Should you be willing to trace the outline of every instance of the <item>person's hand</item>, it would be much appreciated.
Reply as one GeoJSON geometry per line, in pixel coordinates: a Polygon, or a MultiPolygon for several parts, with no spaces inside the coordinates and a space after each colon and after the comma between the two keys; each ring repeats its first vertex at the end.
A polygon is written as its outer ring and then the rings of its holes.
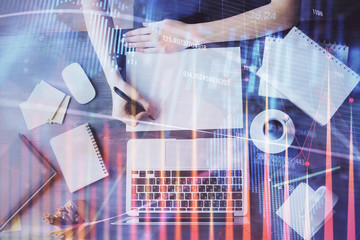
{"type": "Polygon", "coordinates": [[[151,116],[151,110],[150,103],[139,94],[134,87],[124,81],[121,76],[119,72],[112,71],[105,75],[109,84],[112,96],[112,116],[115,118],[120,120],[128,125],[133,126],[137,126],[137,121],[147,116],[151,116]],[[140,112],[136,111],[135,105],[129,103],[120,96],[115,92],[114,87],[116,87],[125,94],[133,100],[140,104],[146,111],[140,112]]]}
{"type": "Polygon", "coordinates": [[[117,86],[115,85],[111,87],[113,105],[112,110],[112,116],[122,121],[128,125],[132,126],[136,126],[138,124],[137,121],[147,116],[151,116],[150,107],[150,103],[141,96],[130,84],[124,82],[117,86]],[[135,106],[129,103],[120,96],[114,91],[114,86],[115,86],[132,99],[141,105],[146,110],[142,112],[137,112],[135,106]]]}
{"type": "Polygon", "coordinates": [[[159,22],[147,23],[142,24],[146,27],[137,29],[130,31],[125,34],[124,40],[128,45],[130,47],[134,47],[138,52],[153,53],[159,52],[166,53],[180,51],[188,47],[197,45],[195,38],[193,38],[195,33],[190,30],[190,25],[179,21],[171,20],[167,19],[159,22]]]}

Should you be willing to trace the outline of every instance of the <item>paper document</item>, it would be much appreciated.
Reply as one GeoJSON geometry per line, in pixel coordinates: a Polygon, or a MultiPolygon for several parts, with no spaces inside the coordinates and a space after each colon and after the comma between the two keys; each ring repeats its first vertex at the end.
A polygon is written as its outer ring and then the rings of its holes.
{"type": "MultiPolygon", "coordinates": [[[[331,118],[360,80],[360,76],[350,69],[295,27],[294,27],[282,41],[268,46],[263,68],[258,71],[257,75],[267,81],[293,103],[320,124],[325,125],[331,118]]],[[[271,38],[267,38],[266,42],[274,40],[271,38]]]]}
{"type": "Polygon", "coordinates": [[[128,55],[127,74],[126,80],[138,90],[152,105],[157,111],[155,115],[156,121],[148,120],[149,124],[145,123],[141,123],[136,127],[131,127],[127,126],[127,131],[147,131],[170,130],[199,129],[243,128],[243,117],[240,48],[232,48],[192,49],[176,53],[166,54],[154,54],[134,53],[128,55]]]}
{"type": "Polygon", "coordinates": [[[275,213],[281,218],[304,239],[309,239],[314,236],[319,229],[323,226],[327,216],[328,217],[338,200],[338,196],[329,190],[325,186],[319,187],[315,192],[311,187],[304,183],[300,183],[280,208],[275,213]],[[327,209],[325,206],[325,201],[331,199],[328,197],[332,195],[332,202],[328,204],[331,206],[327,209]]]}
{"type": "Polygon", "coordinates": [[[69,101],[69,96],[65,97],[65,94],[42,80],[34,89],[28,99],[28,100],[20,104],[20,108],[22,112],[27,126],[29,130],[40,126],[49,122],[59,123],[61,124],[63,120],[69,101]]]}

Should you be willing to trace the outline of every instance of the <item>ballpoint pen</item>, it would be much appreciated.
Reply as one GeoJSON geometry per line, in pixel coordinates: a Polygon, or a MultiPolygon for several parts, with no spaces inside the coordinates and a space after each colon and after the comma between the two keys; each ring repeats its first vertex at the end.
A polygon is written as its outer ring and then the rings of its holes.
{"type": "MultiPolygon", "coordinates": [[[[132,99],[119,89],[116,87],[114,87],[114,89],[115,93],[116,93],[131,105],[134,105],[137,111],[140,112],[144,112],[145,110],[142,105],[141,105],[136,101],[132,99]]],[[[148,115],[149,118],[153,120],[156,120],[150,115],[148,115]]],[[[129,112],[133,115],[137,115],[135,114],[131,112],[129,112]]]]}

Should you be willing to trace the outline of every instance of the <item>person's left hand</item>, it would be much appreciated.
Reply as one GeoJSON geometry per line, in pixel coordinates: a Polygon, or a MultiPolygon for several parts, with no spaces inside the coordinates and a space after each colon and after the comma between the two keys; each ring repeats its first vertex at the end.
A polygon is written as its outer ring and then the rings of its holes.
{"type": "Polygon", "coordinates": [[[124,41],[127,42],[129,47],[135,47],[136,51],[140,52],[153,53],[160,52],[167,53],[179,51],[196,44],[194,39],[192,39],[193,35],[190,29],[190,25],[179,21],[171,20],[167,19],[159,22],[147,23],[142,24],[146,27],[137,29],[130,31],[125,34],[124,41]]]}

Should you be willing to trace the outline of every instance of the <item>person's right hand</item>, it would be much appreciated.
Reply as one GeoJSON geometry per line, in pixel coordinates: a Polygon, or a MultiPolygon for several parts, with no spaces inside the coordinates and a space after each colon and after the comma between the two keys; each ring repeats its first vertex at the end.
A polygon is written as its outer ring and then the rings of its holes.
{"type": "Polygon", "coordinates": [[[139,120],[147,116],[151,115],[150,107],[150,103],[139,94],[134,87],[129,84],[125,82],[121,78],[121,82],[119,81],[115,82],[115,83],[110,85],[111,89],[113,106],[112,104],[112,116],[115,118],[120,120],[130,126],[136,126],[139,120]],[[136,101],[141,105],[142,105],[145,110],[144,112],[139,112],[135,115],[131,115],[131,105],[114,91],[114,85],[118,88],[128,96],[132,99],[136,101]]]}

